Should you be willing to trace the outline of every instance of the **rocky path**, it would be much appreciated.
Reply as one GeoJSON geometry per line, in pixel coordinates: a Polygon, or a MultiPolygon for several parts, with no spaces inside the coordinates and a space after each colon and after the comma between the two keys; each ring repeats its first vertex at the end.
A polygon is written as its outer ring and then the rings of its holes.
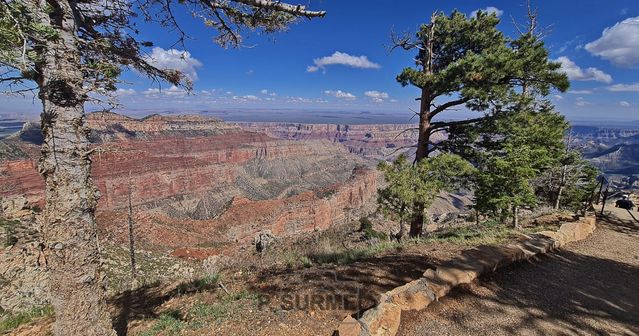
{"type": "Polygon", "coordinates": [[[569,245],[565,250],[544,256],[523,264],[518,264],[481,278],[477,283],[454,290],[445,298],[420,312],[403,312],[399,335],[639,335],[639,224],[633,221],[627,212],[610,207],[610,212],[598,219],[597,230],[587,240],[569,245]]]}

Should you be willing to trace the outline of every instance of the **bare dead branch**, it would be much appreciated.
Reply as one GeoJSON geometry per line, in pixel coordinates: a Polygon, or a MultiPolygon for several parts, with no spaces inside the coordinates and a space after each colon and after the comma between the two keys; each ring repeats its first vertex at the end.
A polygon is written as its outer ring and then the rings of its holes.
{"type": "Polygon", "coordinates": [[[402,131],[396,135],[393,139],[396,139],[403,134],[410,131],[419,130],[419,128],[417,127],[413,128],[409,128],[402,131]]]}
{"type": "MultiPolygon", "coordinates": [[[[235,2],[256,7],[261,8],[284,12],[296,16],[301,16],[309,18],[318,17],[324,17],[327,13],[324,11],[312,11],[306,10],[306,7],[302,5],[293,5],[279,1],[265,0],[232,0],[235,2]]],[[[215,1],[216,3],[221,1],[215,1]]]]}

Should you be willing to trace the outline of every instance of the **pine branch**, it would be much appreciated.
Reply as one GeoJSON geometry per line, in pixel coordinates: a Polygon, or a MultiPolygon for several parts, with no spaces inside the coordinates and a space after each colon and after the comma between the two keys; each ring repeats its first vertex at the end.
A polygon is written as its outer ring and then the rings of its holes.
{"type": "Polygon", "coordinates": [[[479,122],[486,120],[487,117],[480,117],[482,118],[478,118],[463,120],[458,121],[440,122],[433,122],[431,125],[433,130],[441,129],[446,128],[453,126],[458,126],[471,124],[479,122]]]}
{"type": "Polygon", "coordinates": [[[468,98],[461,98],[461,99],[450,101],[441,105],[438,106],[430,112],[431,116],[435,117],[434,116],[446,110],[451,107],[461,105],[471,100],[468,98]]]}

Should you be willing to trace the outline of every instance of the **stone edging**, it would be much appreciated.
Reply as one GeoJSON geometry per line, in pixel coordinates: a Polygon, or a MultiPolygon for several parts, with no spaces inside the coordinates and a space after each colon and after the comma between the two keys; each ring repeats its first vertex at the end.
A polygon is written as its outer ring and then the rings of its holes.
{"type": "Polygon", "coordinates": [[[593,214],[574,221],[562,224],[558,231],[544,231],[528,236],[523,236],[513,243],[499,246],[482,246],[463,251],[461,256],[445,263],[435,269],[428,269],[421,278],[381,294],[378,305],[364,312],[358,320],[349,315],[344,319],[333,335],[338,336],[395,336],[399,328],[402,311],[424,309],[432,302],[444,296],[453,288],[461,284],[470,283],[483,273],[494,271],[502,267],[519,261],[526,260],[538,254],[561,248],[569,243],[585,239],[594,231],[596,218],[593,214]]]}

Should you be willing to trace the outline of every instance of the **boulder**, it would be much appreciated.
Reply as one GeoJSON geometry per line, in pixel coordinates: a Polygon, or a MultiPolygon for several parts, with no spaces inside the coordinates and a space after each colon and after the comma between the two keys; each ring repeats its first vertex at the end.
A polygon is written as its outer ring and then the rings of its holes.
{"type": "Polygon", "coordinates": [[[360,323],[355,319],[351,316],[347,316],[341,323],[334,335],[337,336],[360,336],[362,332],[362,327],[360,323]]]}
{"type": "Polygon", "coordinates": [[[360,321],[371,336],[389,336],[396,335],[399,328],[401,317],[401,308],[397,305],[391,302],[384,300],[375,307],[366,311],[361,318],[360,321]]]}
{"type": "Polygon", "coordinates": [[[270,230],[265,230],[263,231],[258,233],[254,238],[253,244],[255,245],[256,249],[256,251],[262,253],[266,251],[268,247],[274,243],[275,241],[275,237],[270,230]]]}

